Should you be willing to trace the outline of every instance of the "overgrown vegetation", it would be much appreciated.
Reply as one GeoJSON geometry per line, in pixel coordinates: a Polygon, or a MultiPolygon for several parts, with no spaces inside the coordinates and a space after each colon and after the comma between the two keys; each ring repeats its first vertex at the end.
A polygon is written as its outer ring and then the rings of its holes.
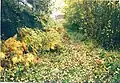
{"type": "Polygon", "coordinates": [[[120,53],[118,52],[108,52],[100,48],[95,48],[93,43],[91,42],[87,43],[71,43],[71,45],[70,45],[66,43],[64,48],[59,55],[59,53],[56,54],[52,52],[46,53],[40,55],[39,58],[38,64],[31,65],[30,67],[26,69],[26,68],[24,69],[25,66],[21,65],[18,65],[18,70],[15,70],[15,68],[5,69],[4,72],[1,73],[1,81],[13,81],[32,82],[46,82],[44,81],[53,82],[93,82],[98,82],[98,83],[102,82],[117,83],[120,81],[119,79],[120,73],[120,67],[119,63],[120,57],[120,53]],[[10,71],[13,70],[15,71],[10,71]]]}
{"type": "Polygon", "coordinates": [[[49,11],[48,2],[51,0],[35,0],[34,7],[38,9],[36,9],[34,13],[30,9],[25,6],[20,6],[21,13],[19,11],[18,7],[18,3],[14,3],[18,0],[4,0],[3,2],[6,10],[3,10],[5,13],[2,19],[4,21],[2,24],[2,30],[5,34],[4,36],[6,40],[1,40],[0,43],[1,48],[0,55],[0,82],[32,82],[55,83],[59,82],[66,83],[75,83],[79,82],[84,83],[120,83],[120,52],[119,50],[120,46],[119,31],[120,33],[119,26],[119,17],[120,12],[119,7],[120,7],[117,1],[89,1],[83,0],[85,1],[74,0],[70,2],[66,0],[66,3],[68,3],[66,13],[65,20],[65,29],[63,26],[62,22],[58,20],[56,21],[49,17],[50,9],[49,11]],[[19,22],[20,26],[16,24],[17,20],[21,19],[25,14],[18,18],[16,13],[19,13],[21,15],[25,10],[30,15],[27,19],[37,18],[34,22],[39,22],[42,29],[38,26],[34,25],[33,27],[34,23],[25,19],[19,22]],[[8,17],[11,20],[10,25],[13,23],[13,25],[8,27],[9,22],[7,20],[8,17]],[[15,11],[13,15],[6,14],[9,11],[13,13],[13,9],[15,11]],[[7,27],[3,29],[3,25],[7,27]],[[21,27],[21,25],[25,25],[25,27],[21,27]],[[15,33],[13,29],[18,31],[15,33]],[[14,36],[9,35],[14,33],[14,36]],[[26,20],[25,24],[22,22],[26,20]],[[10,10],[8,10],[10,4],[10,10]],[[6,26],[4,23],[8,23],[6,26]],[[41,2],[43,3],[41,7],[41,2]],[[12,29],[7,29],[11,27],[12,29]],[[23,8],[21,11],[21,7],[23,8]],[[13,18],[13,16],[17,16],[13,18]],[[7,31],[9,30],[9,34],[7,31]],[[109,51],[107,50],[105,49],[109,49],[109,51]],[[110,49],[114,49],[114,51],[112,50],[110,49]]]}
{"type": "Polygon", "coordinates": [[[97,41],[100,45],[106,49],[119,49],[120,47],[120,25],[119,27],[120,21],[120,3],[119,5],[118,1],[97,1],[99,0],[91,1],[83,0],[85,1],[74,0],[74,1],[65,0],[67,4],[65,11],[66,15],[65,13],[66,22],[67,20],[66,27],[70,28],[68,29],[73,32],[74,31],[83,35],[83,38],[88,38],[88,37],[93,39],[97,41]]]}
{"type": "Polygon", "coordinates": [[[19,64],[24,64],[25,66],[29,66],[29,63],[34,63],[35,58],[36,56],[29,52],[28,54],[27,50],[28,51],[27,45],[23,42],[19,41],[14,37],[12,37],[8,39],[3,43],[2,43],[1,47],[2,45],[2,52],[0,52],[1,56],[0,61],[1,59],[1,65],[3,68],[7,68],[12,67],[15,65],[17,66],[19,64]]]}
{"type": "Polygon", "coordinates": [[[44,31],[37,29],[23,28],[21,28],[19,32],[20,32],[21,40],[28,44],[29,48],[31,48],[32,51],[36,53],[40,51],[40,52],[45,51],[56,50],[62,47],[62,34],[61,34],[56,30],[52,28],[48,29],[44,29],[44,31]]]}

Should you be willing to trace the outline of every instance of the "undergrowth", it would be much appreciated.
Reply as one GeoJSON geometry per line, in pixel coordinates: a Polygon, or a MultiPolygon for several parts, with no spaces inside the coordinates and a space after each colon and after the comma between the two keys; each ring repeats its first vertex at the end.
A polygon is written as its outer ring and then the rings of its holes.
{"type": "Polygon", "coordinates": [[[77,43],[72,42],[70,43],[64,43],[64,46],[62,50],[57,52],[47,52],[41,53],[40,57],[39,55],[39,60],[38,64],[31,65],[29,68],[25,68],[23,71],[23,67],[25,66],[19,65],[18,66],[17,72],[14,68],[12,69],[8,69],[1,73],[1,79],[0,81],[7,81],[28,82],[61,82],[65,83],[80,82],[95,82],[99,83],[103,82],[110,83],[119,83],[120,71],[120,63],[119,65],[120,57],[120,52],[108,52],[101,48],[99,48],[95,47],[94,43],[90,42],[86,42],[88,43],[83,42],[77,43]]]}

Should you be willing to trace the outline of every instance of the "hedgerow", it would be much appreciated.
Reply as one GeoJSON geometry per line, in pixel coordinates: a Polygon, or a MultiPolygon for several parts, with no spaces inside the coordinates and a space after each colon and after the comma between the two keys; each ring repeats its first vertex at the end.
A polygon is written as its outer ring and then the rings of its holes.
{"type": "Polygon", "coordinates": [[[88,38],[96,40],[99,44],[100,45],[106,49],[119,49],[120,47],[120,30],[119,26],[120,22],[120,4],[118,2],[120,1],[96,1],[98,0],[92,1],[86,1],[88,0],[80,1],[75,0],[73,1],[65,0],[67,5],[65,9],[65,18],[67,22],[66,21],[65,27],[67,27],[71,32],[75,32],[78,33],[83,34],[83,39],[88,38]]]}

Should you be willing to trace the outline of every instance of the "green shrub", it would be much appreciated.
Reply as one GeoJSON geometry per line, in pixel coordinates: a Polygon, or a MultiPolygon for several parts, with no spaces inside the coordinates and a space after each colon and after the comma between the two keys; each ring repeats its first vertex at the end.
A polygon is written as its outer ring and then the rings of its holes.
{"type": "Polygon", "coordinates": [[[93,71],[95,76],[94,77],[94,81],[100,83],[104,81],[104,82],[115,83],[119,83],[120,79],[120,72],[119,74],[120,70],[120,66],[119,62],[120,58],[119,60],[119,54],[115,53],[110,52],[112,53],[108,53],[102,50],[103,51],[99,52],[100,57],[99,55],[99,57],[103,60],[104,60],[104,64],[102,65],[98,65],[99,67],[96,66],[95,71],[93,71]]]}
{"type": "Polygon", "coordinates": [[[84,35],[80,33],[75,31],[76,32],[70,31],[69,30],[68,34],[72,41],[76,42],[80,42],[86,40],[87,37],[84,35]]]}
{"type": "Polygon", "coordinates": [[[45,31],[42,31],[38,29],[23,28],[21,28],[19,32],[21,36],[22,40],[23,41],[28,44],[28,47],[31,47],[34,52],[37,53],[39,51],[44,51],[47,50],[45,51],[55,50],[59,48],[61,48],[62,44],[62,37],[56,30],[51,28],[49,29],[45,29],[45,31]]]}
{"type": "Polygon", "coordinates": [[[120,25],[119,27],[120,21],[120,3],[119,5],[118,1],[87,1],[88,0],[80,1],[76,0],[69,2],[69,0],[66,0],[67,5],[68,4],[65,9],[65,18],[67,22],[66,21],[65,27],[69,27],[67,28],[70,29],[70,30],[78,32],[84,35],[89,37],[90,38],[95,39],[100,45],[106,49],[119,49],[120,47],[120,25]]]}

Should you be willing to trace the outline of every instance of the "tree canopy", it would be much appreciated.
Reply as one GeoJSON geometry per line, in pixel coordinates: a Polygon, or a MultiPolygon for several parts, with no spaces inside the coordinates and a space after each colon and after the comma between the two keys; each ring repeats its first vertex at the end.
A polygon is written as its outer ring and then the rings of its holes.
{"type": "Polygon", "coordinates": [[[20,2],[19,4],[20,0],[3,0],[2,3],[2,17],[1,15],[2,19],[2,23],[1,28],[2,34],[2,38],[5,39],[9,37],[14,35],[17,31],[17,28],[22,27],[32,27],[30,28],[34,27],[41,28],[43,27],[41,21],[41,20],[45,20],[46,21],[46,19],[44,17],[44,15],[47,15],[47,18],[50,13],[50,7],[49,7],[51,3],[50,4],[50,0],[34,0],[33,3],[32,2],[32,0],[28,0],[29,3],[32,3],[31,5],[33,5],[33,6],[32,10],[29,6],[25,5],[21,5],[20,2]]]}

